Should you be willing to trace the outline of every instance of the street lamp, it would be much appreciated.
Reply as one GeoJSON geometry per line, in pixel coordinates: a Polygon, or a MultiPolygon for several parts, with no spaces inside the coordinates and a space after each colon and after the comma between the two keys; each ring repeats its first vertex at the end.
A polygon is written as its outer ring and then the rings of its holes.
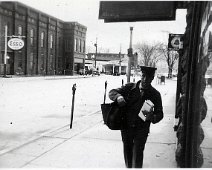
{"type": "Polygon", "coordinates": [[[97,52],[97,37],[96,39],[96,43],[93,45],[96,47],[95,60],[95,67],[96,69],[96,64],[97,52]]]}
{"type": "Polygon", "coordinates": [[[119,52],[119,60],[120,58],[119,63],[119,73],[121,76],[121,64],[122,60],[121,57],[121,52],[119,52]]]}

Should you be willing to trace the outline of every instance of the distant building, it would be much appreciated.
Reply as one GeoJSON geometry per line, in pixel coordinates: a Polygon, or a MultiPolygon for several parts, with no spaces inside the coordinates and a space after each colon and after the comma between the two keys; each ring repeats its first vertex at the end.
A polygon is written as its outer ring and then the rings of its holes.
{"type": "MultiPolygon", "coordinates": [[[[96,60],[96,66],[97,70],[101,72],[101,73],[110,74],[126,74],[127,70],[128,62],[128,58],[126,54],[104,53],[97,53],[96,60]]],[[[86,69],[90,69],[90,68],[95,66],[95,57],[96,53],[88,53],[86,57],[85,64],[86,69]]]]}
{"type": "Polygon", "coordinates": [[[23,38],[25,45],[22,49],[17,51],[13,50],[8,47],[7,56],[7,74],[14,75],[40,75],[67,74],[72,75],[77,72],[82,68],[84,68],[85,54],[86,39],[86,35],[87,27],[84,26],[76,22],[65,22],[49,15],[18,2],[0,2],[0,32],[1,36],[0,49],[0,74],[2,75],[4,71],[4,62],[5,42],[4,38],[5,32],[5,27],[7,24],[8,30],[8,36],[26,36],[23,38]]]}

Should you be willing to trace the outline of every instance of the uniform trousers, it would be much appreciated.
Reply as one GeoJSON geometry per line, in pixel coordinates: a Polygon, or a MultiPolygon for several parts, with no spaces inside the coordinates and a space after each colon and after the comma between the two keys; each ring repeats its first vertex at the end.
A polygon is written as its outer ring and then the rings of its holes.
{"type": "Polygon", "coordinates": [[[145,129],[140,128],[132,127],[129,128],[124,130],[121,130],[122,139],[123,143],[123,148],[124,154],[125,164],[127,168],[142,168],[143,164],[143,153],[147,139],[149,131],[149,129],[143,128],[145,129]]]}

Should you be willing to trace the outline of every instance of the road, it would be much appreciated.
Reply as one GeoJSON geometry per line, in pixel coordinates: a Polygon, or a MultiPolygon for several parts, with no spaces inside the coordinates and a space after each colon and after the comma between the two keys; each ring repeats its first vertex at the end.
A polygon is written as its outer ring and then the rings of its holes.
{"type": "MultiPolygon", "coordinates": [[[[1,138],[0,147],[0,153],[3,153],[12,148],[35,138],[46,133],[48,133],[54,130],[70,123],[70,118],[72,102],[72,87],[75,82],[76,84],[75,104],[74,111],[74,121],[83,116],[94,113],[100,110],[100,105],[103,101],[105,81],[108,81],[108,90],[122,85],[122,78],[126,84],[126,76],[107,76],[102,75],[86,78],[75,79],[64,77],[60,78],[56,77],[46,78],[42,77],[38,78],[20,78],[0,79],[0,96],[1,94],[0,103],[0,134],[1,138]]],[[[107,102],[111,101],[107,97],[107,102]]]]}

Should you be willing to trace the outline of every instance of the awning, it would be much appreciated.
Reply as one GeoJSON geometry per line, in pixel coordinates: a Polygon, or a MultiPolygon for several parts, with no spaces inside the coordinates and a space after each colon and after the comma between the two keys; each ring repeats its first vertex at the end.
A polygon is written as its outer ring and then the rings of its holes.
{"type": "Polygon", "coordinates": [[[105,22],[125,22],[144,21],[160,21],[175,20],[175,19],[177,4],[175,1],[102,1],[100,2],[99,15],[99,19],[104,19],[105,22]]]}

